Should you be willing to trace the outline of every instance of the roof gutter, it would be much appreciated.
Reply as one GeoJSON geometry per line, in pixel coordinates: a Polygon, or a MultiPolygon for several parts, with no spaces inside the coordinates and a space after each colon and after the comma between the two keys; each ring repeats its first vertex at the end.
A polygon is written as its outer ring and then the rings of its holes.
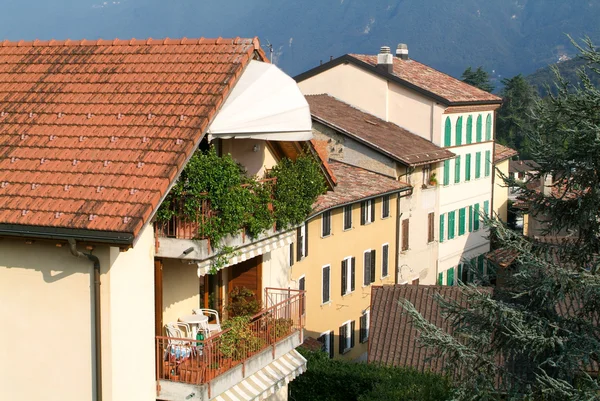
{"type": "Polygon", "coordinates": [[[72,229],[57,227],[52,227],[6,224],[0,224],[0,236],[34,238],[52,240],[67,240],[72,239],[82,241],[112,245],[121,247],[126,246],[132,246],[134,238],[132,233],[85,230],[81,229],[72,229]]]}
{"type": "Polygon", "coordinates": [[[95,379],[96,401],[102,401],[102,378],[101,325],[101,316],[100,279],[100,262],[97,256],[90,254],[85,254],[77,250],[76,241],[71,238],[68,241],[71,254],[76,257],[82,258],[86,258],[93,263],[94,297],[93,306],[94,314],[93,318],[94,322],[94,338],[95,360],[95,379]]]}

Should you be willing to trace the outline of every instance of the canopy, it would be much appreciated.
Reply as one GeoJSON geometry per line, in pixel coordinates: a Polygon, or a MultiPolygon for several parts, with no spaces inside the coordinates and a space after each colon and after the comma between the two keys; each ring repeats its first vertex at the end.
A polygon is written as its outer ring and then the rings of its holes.
{"type": "Polygon", "coordinates": [[[312,139],[311,118],[308,104],[294,80],[272,64],[252,60],[243,73],[209,128],[208,133],[214,138],[246,138],[277,141],[304,141],[312,139]]]}

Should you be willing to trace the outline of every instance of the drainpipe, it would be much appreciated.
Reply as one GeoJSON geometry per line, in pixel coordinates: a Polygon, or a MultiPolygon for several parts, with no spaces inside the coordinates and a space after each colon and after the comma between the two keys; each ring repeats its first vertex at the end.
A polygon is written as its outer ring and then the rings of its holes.
{"type": "Polygon", "coordinates": [[[90,259],[94,266],[94,310],[95,344],[95,355],[96,401],[102,401],[102,378],[101,345],[101,314],[100,291],[100,262],[97,256],[90,254],[85,254],[77,250],[76,246],[76,242],[73,238],[68,240],[71,254],[77,257],[90,259]]]}

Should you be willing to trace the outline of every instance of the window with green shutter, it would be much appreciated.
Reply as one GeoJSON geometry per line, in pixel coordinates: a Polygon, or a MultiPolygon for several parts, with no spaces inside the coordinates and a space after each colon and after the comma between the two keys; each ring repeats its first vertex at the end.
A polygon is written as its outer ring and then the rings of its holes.
{"type": "Polygon", "coordinates": [[[448,286],[453,286],[454,284],[454,267],[451,268],[447,270],[447,279],[446,281],[448,286]]]}
{"type": "Polygon", "coordinates": [[[475,163],[475,179],[477,179],[481,177],[481,152],[476,152],[475,163]]]}
{"type": "Polygon", "coordinates": [[[441,286],[442,284],[443,286],[443,272],[440,272],[438,275],[438,282],[437,284],[441,286]]]}
{"type": "Polygon", "coordinates": [[[455,234],[455,211],[453,211],[448,213],[448,238],[449,240],[454,238],[455,234]]]}
{"type": "Polygon", "coordinates": [[[486,141],[490,141],[492,136],[491,132],[492,124],[492,115],[490,114],[488,114],[486,118],[486,132],[485,137],[486,141]]]}
{"type": "Polygon", "coordinates": [[[489,210],[489,201],[487,200],[485,201],[484,202],[484,207],[483,205],[484,210],[484,214],[487,218],[489,215],[488,216],[489,210]]]}
{"type": "Polygon", "coordinates": [[[477,118],[476,127],[476,142],[482,142],[482,117],[480,113],[477,118]]]}
{"type": "Polygon", "coordinates": [[[463,281],[462,277],[463,273],[463,265],[462,263],[458,265],[457,270],[457,281],[463,281]]]}
{"type": "Polygon", "coordinates": [[[491,151],[487,150],[485,154],[485,177],[489,177],[491,173],[492,160],[491,159],[491,151]]]}
{"type": "Polygon", "coordinates": [[[478,203],[474,205],[474,215],[473,217],[474,231],[480,230],[479,229],[480,218],[479,213],[479,205],[478,203]]]}
{"type": "Polygon", "coordinates": [[[460,174],[461,160],[461,156],[457,156],[455,159],[454,181],[454,183],[459,183],[460,181],[460,174]]]}
{"type": "Polygon", "coordinates": [[[473,207],[471,206],[469,206],[469,214],[468,231],[471,232],[473,231],[473,207]]]}
{"type": "Polygon", "coordinates": [[[466,133],[466,144],[471,144],[472,142],[472,116],[468,116],[467,120],[466,133]]]}
{"type": "Polygon", "coordinates": [[[477,257],[477,265],[478,271],[482,276],[484,273],[484,255],[482,254],[477,257]]]}
{"type": "Polygon", "coordinates": [[[460,116],[457,120],[455,128],[455,145],[461,145],[462,143],[462,124],[463,120],[460,116]]]}
{"type": "Polygon", "coordinates": [[[451,146],[451,122],[450,117],[447,117],[446,119],[445,126],[444,145],[445,146],[451,146]]]}
{"type": "Polygon", "coordinates": [[[443,185],[449,185],[450,181],[450,162],[449,160],[445,160],[444,162],[443,169],[444,169],[443,174],[443,185]]]}
{"type": "Polygon", "coordinates": [[[444,225],[445,219],[445,215],[443,214],[440,215],[439,228],[439,240],[440,242],[444,242],[445,234],[445,223],[444,225]]]}
{"type": "Polygon", "coordinates": [[[465,167],[465,181],[470,181],[471,177],[471,154],[466,154],[465,167]]]}
{"type": "Polygon", "coordinates": [[[466,218],[466,209],[462,207],[459,211],[458,231],[458,233],[459,237],[460,236],[465,234],[466,218]]]}

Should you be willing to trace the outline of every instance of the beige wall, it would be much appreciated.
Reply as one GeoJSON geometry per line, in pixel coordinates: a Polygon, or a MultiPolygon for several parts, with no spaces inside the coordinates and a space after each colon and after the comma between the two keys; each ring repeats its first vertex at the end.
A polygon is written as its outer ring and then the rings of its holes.
{"type": "Polygon", "coordinates": [[[306,335],[317,338],[325,331],[333,330],[335,338],[334,343],[334,356],[339,358],[339,327],[348,320],[355,320],[355,347],[342,357],[356,360],[367,351],[366,345],[359,342],[360,319],[362,312],[370,307],[371,286],[363,286],[363,251],[370,249],[376,249],[376,281],[372,285],[393,284],[395,272],[394,259],[395,245],[396,195],[392,195],[390,205],[391,218],[381,219],[381,198],[376,199],[376,219],[372,224],[360,225],[360,203],[353,204],[353,229],[343,231],[343,208],[334,209],[332,213],[332,234],[325,238],[321,238],[321,216],[313,217],[308,224],[308,256],[292,265],[292,279],[296,281],[305,275],[307,295],[306,335]],[[356,257],[355,291],[344,296],[341,295],[341,264],[343,259],[350,256],[356,257]],[[325,264],[331,266],[331,285],[330,289],[331,301],[321,305],[322,283],[322,268],[325,264]],[[388,269],[389,275],[385,278],[381,278],[382,245],[388,243],[390,247],[388,269]]]}
{"type": "Polygon", "coordinates": [[[507,222],[508,206],[508,199],[509,189],[504,182],[500,174],[500,172],[506,176],[508,176],[509,164],[509,160],[507,159],[495,165],[495,177],[493,199],[494,213],[502,222],[507,222]]]}
{"type": "Polygon", "coordinates": [[[188,262],[174,259],[163,259],[163,323],[165,324],[178,321],[179,317],[183,315],[191,314],[192,310],[200,307],[200,299],[199,290],[200,280],[197,273],[197,269],[195,264],[188,264],[188,262]]]}
{"type": "Polygon", "coordinates": [[[284,246],[263,254],[262,281],[263,289],[267,287],[278,288],[290,288],[290,255],[289,246],[284,246]]]}
{"type": "Polygon", "coordinates": [[[222,141],[222,154],[230,154],[235,160],[246,168],[248,176],[256,175],[261,177],[265,174],[265,169],[269,169],[277,164],[275,157],[267,146],[267,142],[263,140],[245,139],[228,139],[222,141]],[[258,146],[258,152],[254,151],[254,146],[258,146]]]}

